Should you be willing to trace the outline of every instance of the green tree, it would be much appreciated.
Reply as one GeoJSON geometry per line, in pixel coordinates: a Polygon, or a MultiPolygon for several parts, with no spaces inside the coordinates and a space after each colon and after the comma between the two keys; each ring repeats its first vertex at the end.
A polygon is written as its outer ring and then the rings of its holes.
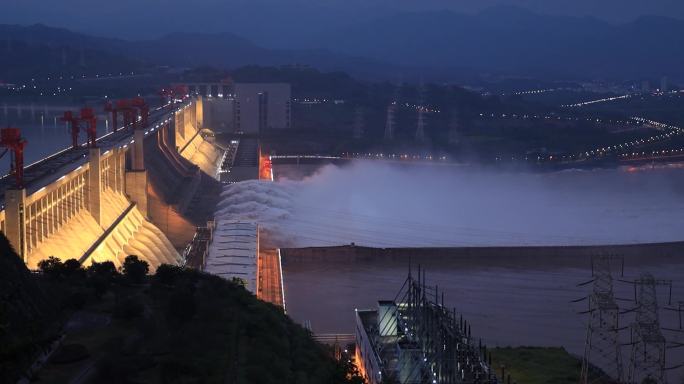
{"type": "Polygon", "coordinates": [[[114,315],[119,318],[130,320],[139,317],[144,311],[144,305],[141,298],[136,295],[130,295],[118,300],[114,308],[114,315]]]}
{"type": "Polygon", "coordinates": [[[62,269],[62,273],[64,277],[71,279],[78,279],[86,277],[86,271],[82,267],[81,263],[75,259],[69,259],[64,262],[62,269]]]}
{"type": "Polygon", "coordinates": [[[85,277],[86,273],[79,261],[75,259],[69,259],[63,262],[58,257],[51,256],[47,259],[41,260],[38,264],[39,270],[45,275],[57,279],[79,279],[85,277]]]}
{"type": "Polygon", "coordinates": [[[43,274],[52,278],[59,278],[62,274],[64,267],[64,265],[60,259],[53,256],[51,256],[47,259],[41,260],[38,264],[38,268],[43,274]]]}
{"type": "Polygon", "coordinates": [[[157,269],[154,276],[155,282],[157,282],[166,285],[174,285],[183,271],[183,268],[178,266],[167,264],[161,264],[157,269]]]}
{"type": "Polygon", "coordinates": [[[246,288],[247,284],[246,280],[242,278],[238,277],[232,277],[231,281],[235,284],[243,288],[246,288]]]}
{"type": "Polygon", "coordinates": [[[125,277],[130,281],[134,283],[142,283],[149,270],[149,265],[145,260],[140,260],[136,255],[130,255],[125,258],[122,268],[122,271],[125,277]]]}
{"type": "Polygon", "coordinates": [[[167,303],[166,313],[169,319],[183,324],[193,318],[196,312],[196,304],[194,294],[194,289],[187,287],[176,287],[173,291],[167,303]]]}
{"type": "Polygon", "coordinates": [[[119,275],[115,265],[110,261],[100,263],[94,262],[88,267],[87,272],[88,278],[92,287],[94,288],[96,296],[100,297],[108,290],[112,283],[119,275]]]}
{"type": "Polygon", "coordinates": [[[112,280],[119,274],[113,262],[109,261],[106,261],[101,263],[93,262],[87,269],[87,273],[89,277],[101,277],[106,278],[112,280]]]}

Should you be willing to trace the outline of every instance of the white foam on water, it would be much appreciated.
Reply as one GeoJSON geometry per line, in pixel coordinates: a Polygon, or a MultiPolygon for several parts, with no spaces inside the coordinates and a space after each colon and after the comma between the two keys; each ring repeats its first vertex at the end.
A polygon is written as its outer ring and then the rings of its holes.
{"type": "Polygon", "coordinates": [[[358,161],[346,166],[327,165],[303,180],[248,181],[225,186],[216,216],[234,219],[247,219],[259,222],[270,244],[279,247],[327,246],[353,243],[379,247],[574,245],[630,244],[684,240],[684,170],[678,167],[631,171],[624,169],[600,170],[574,170],[550,173],[498,171],[476,167],[410,166],[368,161],[358,161]]]}

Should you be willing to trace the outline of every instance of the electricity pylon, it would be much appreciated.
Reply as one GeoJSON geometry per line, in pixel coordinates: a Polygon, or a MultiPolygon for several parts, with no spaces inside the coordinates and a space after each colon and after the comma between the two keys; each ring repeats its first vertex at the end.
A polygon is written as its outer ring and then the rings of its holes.
{"type": "Polygon", "coordinates": [[[658,301],[656,293],[656,286],[661,285],[669,286],[671,291],[672,281],[656,280],[651,274],[645,273],[638,280],[634,281],[636,308],[636,317],[631,329],[631,341],[632,349],[630,361],[629,378],[629,383],[639,383],[646,382],[656,384],[666,383],[665,366],[665,360],[666,340],[660,327],[658,301]]]}
{"type": "Polygon", "coordinates": [[[591,365],[602,368],[606,373],[619,382],[623,380],[623,370],[619,339],[619,308],[615,301],[613,290],[613,280],[611,270],[611,261],[623,259],[610,256],[601,256],[592,258],[592,278],[593,287],[589,299],[589,319],[587,327],[584,356],[583,358],[580,379],[580,384],[587,384],[592,382],[591,365]]]}

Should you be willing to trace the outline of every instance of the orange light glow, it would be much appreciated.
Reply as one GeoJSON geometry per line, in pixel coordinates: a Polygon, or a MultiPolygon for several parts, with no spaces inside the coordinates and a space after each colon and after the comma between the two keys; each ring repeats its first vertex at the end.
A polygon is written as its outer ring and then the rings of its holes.
{"type": "Polygon", "coordinates": [[[260,155],[259,164],[259,180],[269,180],[273,181],[273,177],[272,164],[269,156],[260,155]]]}

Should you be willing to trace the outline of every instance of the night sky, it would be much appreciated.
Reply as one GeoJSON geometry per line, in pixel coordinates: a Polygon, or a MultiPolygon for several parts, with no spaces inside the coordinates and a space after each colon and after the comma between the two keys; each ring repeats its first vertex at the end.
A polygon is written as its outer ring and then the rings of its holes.
{"type": "Polygon", "coordinates": [[[250,38],[250,27],[255,29],[284,28],[295,19],[299,25],[309,25],[312,31],[325,26],[333,27],[382,16],[398,11],[442,10],[447,9],[458,12],[477,12],[489,7],[499,5],[513,5],[526,8],[539,13],[578,16],[590,16],[616,23],[630,21],[645,15],[657,15],[684,19],[684,1],[678,0],[444,0],[143,0],[121,0],[101,2],[78,0],[47,1],[43,0],[0,0],[0,23],[13,24],[25,24],[42,23],[88,33],[133,39],[150,38],[177,31],[214,32],[234,32],[250,38]]]}

